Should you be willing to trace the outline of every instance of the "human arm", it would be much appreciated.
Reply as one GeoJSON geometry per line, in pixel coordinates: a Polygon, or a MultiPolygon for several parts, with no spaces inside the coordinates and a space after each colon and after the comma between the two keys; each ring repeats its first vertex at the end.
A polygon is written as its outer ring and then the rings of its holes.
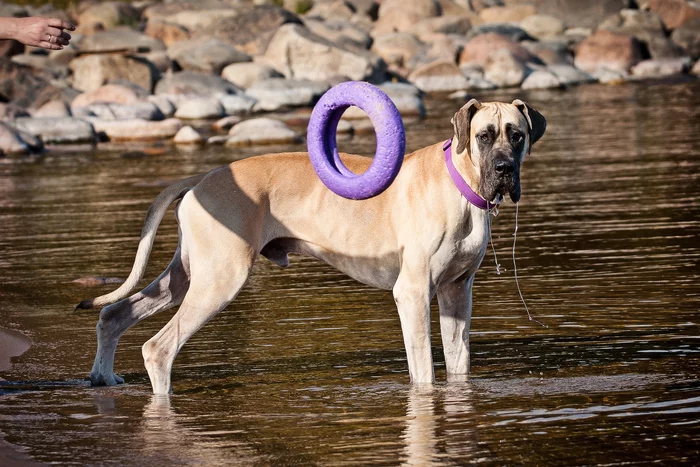
{"type": "Polygon", "coordinates": [[[42,18],[38,17],[16,18],[0,17],[0,39],[14,39],[26,45],[38,47],[53,50],[59,50],[70,43],[71,35],[64,30],[74,30],[75,26],[67,22],[57,18],[42,18]]]}

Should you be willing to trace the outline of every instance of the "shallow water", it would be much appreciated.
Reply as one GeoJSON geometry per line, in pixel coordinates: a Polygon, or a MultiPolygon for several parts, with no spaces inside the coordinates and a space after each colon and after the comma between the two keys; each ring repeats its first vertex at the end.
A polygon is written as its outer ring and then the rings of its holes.
{"type": "MultiPolygon", "coordinates": [[[[144,321],[121,338],[115,366],[128,384],[109,388],[89,388],[86,379],[94,357],[96,312],[72,313],[79,300],[111,290],[115,285],[86,288],[71,281],[89,275],[124,278],[130,270],[144,213],[164,184],[259,152],[217,148],[191,152],[168,148],[161,155],[123,158],[126,148],[93,152],[67,152],[38,159],[0,159],[0,327],[30,338],[33,346],[0,375],[0,438],[24,451],[24,459],[71,464],[341,465],[462,464],[475,463],[528,465],[652,463],[697,465],[700,458],[700,334],[699,330],[700,190],[700,82],[583,87],[567,91],[517,92],[546,115],[549,129],[524,166],[517,245],[519,282],[531,311],[547,328],[528,321],[512,277],[511,250],[515,208],[507,203],[494,223],[494,241],[504,273],[498,277],[490,251],[476,278],[472,335],[472,379],[466,384],[437,384],[434,388],[410,387],[398,319],[391,294],[363,286],[315,260],[297,257],[285,271],[261,258],[252,279],[237,300],[189,341],[174,364],[172,397],[152,397],[139,347],[167,322],[173,310],[144,321]]],[[[407,123],[409,151],[448,138],[456,102],[432,100],[427,120],[407,123]]],[[[160,230],[146,279],[154,278],[170,260],[177,238],[171,214],[160,230]]],[[[363,136],[340,144],[343,150],[372,154],[373,138],[363,136]]],[[[434,353],[438,381],[445,381],[437,321],[433,321],[434,353]]],[[[485,99],[513,100],[517,94],[502,92],[479,96],[485,99]]],[[[303,149],[296,145],[271,150],[303,149]]]]}

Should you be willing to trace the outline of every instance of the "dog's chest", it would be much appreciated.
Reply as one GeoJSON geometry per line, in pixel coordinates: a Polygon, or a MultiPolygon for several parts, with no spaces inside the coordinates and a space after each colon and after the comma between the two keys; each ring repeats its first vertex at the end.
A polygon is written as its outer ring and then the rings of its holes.
{"type": "Polygon", "coordinates": [[[485,255],[488,246],[489,232],[488,218],[484,215],[478,213],[471,216],[469,224],[462,233],[455,236],[449,257],[444,258],[445,269],[442,275],[445,280],[454,280],[466,273],[470,275],[474,274],[479,267],[485,255]]]}

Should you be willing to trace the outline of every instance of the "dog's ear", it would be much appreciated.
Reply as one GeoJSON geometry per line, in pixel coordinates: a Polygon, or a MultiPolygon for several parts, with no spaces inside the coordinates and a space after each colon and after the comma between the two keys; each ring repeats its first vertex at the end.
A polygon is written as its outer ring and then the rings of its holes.
{"type": "Polygon", "coordinates": [[[453,123],[455,135],[457,136],[458,142],[456,153],[459,154],[469,147],[470,129],[472,119],[474,115],[483,105],[476,99],[472,99],[456,113],[451,121],[453,123]]]}
{"type": "Polygon", "coordinates": [[[525,117],[528,123],[530,131],[530,147],[544,135],[547,123],[543,115],[535,109],[526,103],[518,99],[516,99],[511,103],[516,106],[525,117]]]}

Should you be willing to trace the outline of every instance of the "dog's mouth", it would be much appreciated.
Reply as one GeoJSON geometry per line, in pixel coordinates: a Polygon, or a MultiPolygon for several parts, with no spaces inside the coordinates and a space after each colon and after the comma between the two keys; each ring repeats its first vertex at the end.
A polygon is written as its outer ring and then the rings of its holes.
{"type": "Polygon", "coordinates": [[[512,202],[516,203],[520,200],[521,194],[521,190],[519,178],[519,174],[516,170],[514,174],[506,176],[498,176],[495,174],[487,174],[486,177],[482,177],[483,182],[481,189],[483,198],[495,204],[504,199],[507,194],[512,202]]]}

